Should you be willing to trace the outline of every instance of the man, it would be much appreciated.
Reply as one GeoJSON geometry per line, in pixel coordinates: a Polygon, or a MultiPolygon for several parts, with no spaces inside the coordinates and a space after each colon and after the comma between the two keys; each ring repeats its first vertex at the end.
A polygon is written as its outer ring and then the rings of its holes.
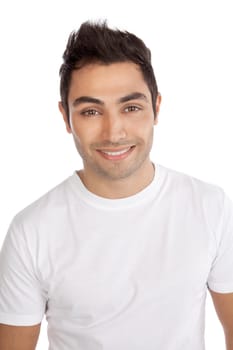
{"type": "Polygon", "coordinates": [[[87,22],[82,25],[78,31],[71,34],[63,57],[64,61],[60,70],[61,80],[61,100],[59,106],[68,132],[72,134],[77,149],[83,161],[83,169],[78,171],[38,200],[19,213],[12,221],[1,252],[0,271],[0,350],[35,350],[42,318],[45,313],[48,321],[48,334],[51,350],[137,350],[204,350],[204,313],[207,288],[210,292],[225,333],[227,350],[233,350],[233,205],[220,188],[150,162],[150,153],[161,100],[151,64],[150,52],[141,40],[132,34],[108,28],[106,24],[92,24],[87,22]]]}

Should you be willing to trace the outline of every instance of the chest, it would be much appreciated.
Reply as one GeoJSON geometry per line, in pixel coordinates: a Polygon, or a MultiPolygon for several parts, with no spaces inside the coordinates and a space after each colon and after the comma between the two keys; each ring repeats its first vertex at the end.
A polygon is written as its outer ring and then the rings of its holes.
{"type": "Polygon", "coordinates": [[[124,310],[130,308],[153,303],[161,304],[161,300],[167,303],[183,303],[185,297],[189,299],[196,298],[204,292],[214,253],[213,241],[203,218],[196,216],[194,221],[193,215],[189,210],[185,212],[169,212],[168,210],[160,211],[160,215],[149,210],[142,213],[131,213],[123,217],[115,214],[106,220],[102,217],[92,215],[92,220],[82,217],[78,223],[70,221],[66,236],[60,233],[61,225],[57,226],[56,239],[46,247],[50,263],[44,276],[48,290],[48,314],[63,317],[73,317],[81,327],[89,327],[113,318],[124,310]]]}

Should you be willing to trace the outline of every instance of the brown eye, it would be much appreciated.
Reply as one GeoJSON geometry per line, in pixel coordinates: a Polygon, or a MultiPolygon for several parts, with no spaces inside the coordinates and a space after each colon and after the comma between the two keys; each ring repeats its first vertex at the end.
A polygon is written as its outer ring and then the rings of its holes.
{"type": "Polygon", "coordinates": [[[136,106],[132,105],[133,106],[129,106],[125,108],[125,112],[134,112],[140,110],[140,108],[136,106]]]}
{"type": "Polygon", "coordinates": [[[93,109],[89,109],[84,111],[83,112],[82,110],[81,115],[86,116],[91,116],[89,117],[99,115],[99,112],[97,110],[93,109]]]}

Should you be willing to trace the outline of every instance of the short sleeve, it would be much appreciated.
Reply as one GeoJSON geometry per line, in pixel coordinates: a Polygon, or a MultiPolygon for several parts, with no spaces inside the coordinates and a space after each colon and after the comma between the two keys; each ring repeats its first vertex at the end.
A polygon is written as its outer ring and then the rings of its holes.
{"type": "Polygon", "coordinates": [[[220,223],[217,229],[216,238],[217,247],[215,259],[214,259],[208,279],[207,285],[210,290],[221,293],[233,293],[233,204],[231,200],[224,194],[224,202],[221,217],[220,223]]]}
{"type": "Polygon", "coordinates": [[[26,237],[22,226],[13,219],[3,244],[0,254],[0,323],[19,326],[27,326],[41,323],[45,312],[46,298],[36,274],[36,271],[26,237]]]}

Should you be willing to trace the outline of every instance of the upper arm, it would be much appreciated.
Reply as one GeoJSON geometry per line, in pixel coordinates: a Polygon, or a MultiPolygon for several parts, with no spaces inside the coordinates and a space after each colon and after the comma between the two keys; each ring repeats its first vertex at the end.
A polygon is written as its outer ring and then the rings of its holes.
{"type": "Polygon", "coordinates": [[[35,350],[40,331],[40,324],[31,326],[13,326],[0,324],[0,349],[5,350],[35,350]]]}
{"type": "Polygon", "coordinates": [[[209,290],[211,295],[216,312],[221,323],[224,329],[225,334],[233,334],[233,293],[218,293],[211,290],[209,290]]]}
{"type": "MultiPolygon", "coordinates": [[[[29,240],[27,233],[29,229],[24,225],[13,221],[10,227],[7,235],[4,241],[0,254],[0,323],[7,325],[22,326],[28,326],[40,324],[45,314],[47,299],[47,290],[40,278],[39,270],[35,259],[36,253],[34,249],[35,245],[33,240],[29,240]]],[[[30,238],[35,237],[31,233],[30,238]]]]}

